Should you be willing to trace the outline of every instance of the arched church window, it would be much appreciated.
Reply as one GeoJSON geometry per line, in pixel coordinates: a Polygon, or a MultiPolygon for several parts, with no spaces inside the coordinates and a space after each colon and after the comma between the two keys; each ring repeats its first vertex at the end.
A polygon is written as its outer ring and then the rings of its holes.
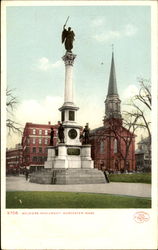
{"type": "Polygon", "coordinates": [[[101,141],[100,144],[100,153],[104,153],[104,141],[101,141]]]}
{"type": "Polygon", "coordinates": [[[116,137],[114,140],[114,153],[117,153],[118,151],[118,143],[116,137]]]}
{"type": "Polygon", "coordinates": [[[119,110],[118,109],[118,103],[115,103],[115,111],[119,110]]]}

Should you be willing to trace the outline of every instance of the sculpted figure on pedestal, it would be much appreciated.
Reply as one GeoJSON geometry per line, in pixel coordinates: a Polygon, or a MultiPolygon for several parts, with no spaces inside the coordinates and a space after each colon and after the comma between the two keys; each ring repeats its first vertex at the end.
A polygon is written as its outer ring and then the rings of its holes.
{"type": "Polygon", "coordinates": [[[90,130],[88,126],[88,123],[87,123],[83,131],[83,144],[89,144],[89,136],[90,130]]]}
{"type": "Polygon", "coordinates": [[[53,128],[51,128],[50,139],[50,146],[53,146],[54,132],[53,128]]]}
{"type": "Polygon", "coordinates": [[[64,128],[61,122],[58,128],[58,137],[60,141],[60,143],[64,143],[64,128]]]}
{"type": "Polygon", "coordinates": [[[71,51],[73,47],[73,43],[75,35],[75,34],[71,29],[71,28],[70,26],[67,31],[65,28],[65,25],[64,24],[62,35],[62,43],[64,43],[65,47],[65,48],[68,52],[72,52],[71,51]]]}

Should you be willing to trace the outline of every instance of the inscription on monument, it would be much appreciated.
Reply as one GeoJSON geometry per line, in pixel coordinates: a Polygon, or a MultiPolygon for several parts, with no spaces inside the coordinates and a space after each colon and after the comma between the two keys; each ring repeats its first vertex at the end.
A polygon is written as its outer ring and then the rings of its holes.
{"type": "Polygon", "coordinates": [[[67,154],[70,155],[80,155],[80,149],[78,148],[68,148],[67,150],[67,154]]]}

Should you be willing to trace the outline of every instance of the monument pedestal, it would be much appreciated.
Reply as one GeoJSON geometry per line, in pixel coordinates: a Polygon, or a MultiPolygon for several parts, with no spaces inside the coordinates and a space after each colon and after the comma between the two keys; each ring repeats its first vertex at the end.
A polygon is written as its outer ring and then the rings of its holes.
{"type": "Polygon", "coordinates": [[[46,169],[57,168],[67,169],[68,168],[79,168],[77,169],[84,168],[93,168],[94,166],[90,153],[91,153],[91,145],[77,145],[79,146],[73,145],[66,145],[62,143],[61,143],[57,145],[58,146],[48,148],[48,156],[47,160],[44,165],[45,170],[46,169]]]}
{"type": "Polygon", "coordinates": [[[89,145],[72,146],[63,144],[59,144],[58,146],[54,147],[48,147],[48,157],[45,163],[44,168],[46,168],[42,171],[31,174],[30,182],[34,182],[42,184],[62,184],[60,185],[67,184],[94,184],[105,183],[107,182],[104,175],[102,171],[94,168],[92,160],[90,154],[91,150],[91,146],[89,145]]]}

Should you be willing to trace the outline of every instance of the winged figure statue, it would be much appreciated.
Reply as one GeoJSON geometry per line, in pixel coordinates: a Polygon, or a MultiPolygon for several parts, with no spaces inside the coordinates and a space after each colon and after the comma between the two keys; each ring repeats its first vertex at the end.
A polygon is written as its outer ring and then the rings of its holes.
{"type": "Polygon", "coordinates": [[[75,34],[71,29],[71,28],[70,26],[67,30],[65,27],[65,25],[63,26],[62,39],[62,43],[64,43],[65,47],[65,48],[68,52],[72,52],[71,51],[73,47],[73,43],[75,35],[75,34]]]}

